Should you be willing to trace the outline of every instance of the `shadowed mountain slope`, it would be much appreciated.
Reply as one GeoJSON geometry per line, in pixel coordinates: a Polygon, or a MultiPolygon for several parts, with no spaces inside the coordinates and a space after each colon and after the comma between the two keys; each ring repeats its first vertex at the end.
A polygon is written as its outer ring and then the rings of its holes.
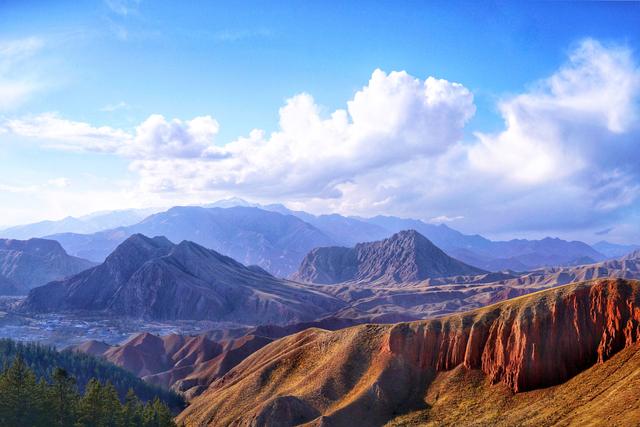
{"type": "Polygon", "coordinates": [[[306,286],[278,279],[259,269],[248,268],[232,259],[191,242],[184,241],[177,245],[162,237],[149,238],[137,233],[126,240],[102,264],[63,281],[52,282],[31,291],[22,306],[23,311],[44,312],[74,310],[101,311],[119,315],[153,319],[176,319],[232,321],[242,324],[283,323],[316,319],[345,306],[343,302],[306,286]]]}
{"type": "Polygon", "coordinates": [[[60,279],[77,273],[91,267],[95,264],[83,259],[69,256],[58,242],[52,240],[38,239],[22,240],[0,239],[0,293],[5,295],[26,294],[30,289],[47,283],[53,280],[60,279]]]}
{"type": "MultiPolygon", "coordinates": [[[[525,296],[473,311],[432,320],[392,325],[362,325],[334,332],[310,329],[269,344],[246,359],[223,377],[217,380],[178,417],[178,422],[187,425],[274,425],[349,426],[356,420],[363,425],[382,425],[395,419],[402,425],[400,416],[416,416],[419,424],[454,421],[444,408],[450,407],[463,414],[484,413],[476,408],[487,408],[485,396],[500,396],[509,410],[523,411],[531,393],[547,396],[546,416],[538,426],[565,422],[576,413],[567,413],[567,408],[579,408],[584,402],[577,400],[592,393],[594,384],[607,391],[607,396],[596,396],[600,404],[626,411],[617,418],[638,422],[637,403],[624,387],[598,384],[598,380],[608,378],[606,372],[614,374],[618,366],[631,375],[622,385],[632,386],[638,371],[637,343],[640,338],[640,282],[617,279],[573,284],[525,296]],[[447,388],[442,386],[453,374],[477,378],[447,388]],[[555,393],[565,395],[568,401],[549,399],[555,393]],[[581,373],[580,381],[566,382],[581,373]],[[438,389],[443,393],[443,401],[439,401],[438,389]],[[624,409],[623,402],[634,405],[624,409]]],[[[602,411],[594,412],[591,421],[605,422],[602,411]]],[[[483,415],[501,419],[497,410],[483,415]]]]}
{"type": "Polygon", "coordinates": [[[350,281],[370,282],[381,281],[394,283],[413,282],[433,278],[461,275],[478,275],[486,272],[465,264],[448,256],[423,236],[414,230],[400,232],[382,241],[367,243],[361,243],[352,248],[331,247],[314,249],[305,258],[293,279],[298,281],[323,284],[331,284],[350,281]]]}

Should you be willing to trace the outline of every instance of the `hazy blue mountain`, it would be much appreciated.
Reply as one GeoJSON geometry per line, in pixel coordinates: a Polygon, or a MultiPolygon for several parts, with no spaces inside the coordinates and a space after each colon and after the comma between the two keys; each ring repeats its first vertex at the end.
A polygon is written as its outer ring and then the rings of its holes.
{"type": "Polygon", "coordinates": [[[314,226],[323,232],[339,245],[352,246],[358,243],[380,240],[393,234],[393,232],[388,229],[360,219],[352,217],[346,217],[338,214],[320,215],[316,216],[302,211],[293,211],[280,204],[264,205],[263,209],[269,210],[287,215],[293,215],[314,226]]]}
{"type": "Polygon", "coordinates": [[[175,242],[186,240],[192,241],[231,257],[245,264],[257,265],[276,275],[285,277],[295,271],[306,254],[315,247],[330,245],[336,243],[320,230],[292,215],[285,215],[252,207],[208,208],[191,206],[171,208],[167,211],[152,215],[141,222],[134,225],[87,235],[70,234],[54,235],[49,237],[58,240],[70,253],[100,262],[120,243],[133,234],[162,235],[175,242]]]}
{"type": "Polygon", "coordinates": [[[624,256],[636,250],[640,249],[640,245],[624,245],[612,243],[605,241],[601,241],[593,245],[593,248],[599,252],[610,258],[615,258],[624,256]]]}
{"type": "Polygon", "coordinates": [[[53,312],[71,310],[94,311],[150,319],[231,321],[243,324],[284,323],[312,320],[342,308],[346,303],[307,286],[277,278],[261,270],[246,267],[237,261],[189,241],[173,244],[164,237],[151,238],[136,233],[124,241],[106,259],[104,263],[67,279],[50,283],[32,290],[21,307],[28,312],[53,312]]]}
{"type": "Polygon", "coordinates": [[[41,239],[18,240],[10,239],[0,239],[0,294],[5,295],[26,294],[30,289],[47,283],[53,280],[60,279],[77,273],[95,265],[87,260],[69,256],[57,241],[41,239]]]}
{"type": "Polygon", "coordinates": [[[466,249],[475,252],[480,252],[491,246],[491,241],[479,235],[466,235],[443,224],[438,225],[426,223],[420,220],[394,217],[392,216],[378,216],[370,218],[359,218],[369,223],[377,225],[386,229],[393,233],[399,232],[403,230],[413,229],[426,237],[436,245],[444,250],[454,249],[466,249]]]}
{"type": "Polygon", "coordinates": [[[73,233],[86,234],[119,227],[131,225],[139,222],[149,215],[157,211],[157,209],[131,209],[125,210],[98,212],[77,218],[73,217],[69,217],[56,221],[45,221],[29,224],[16,226],[0,230],[0,237],[12,239],[26,239],[38,237],[43,237],[54,234],[65,233],[73,233]]]}

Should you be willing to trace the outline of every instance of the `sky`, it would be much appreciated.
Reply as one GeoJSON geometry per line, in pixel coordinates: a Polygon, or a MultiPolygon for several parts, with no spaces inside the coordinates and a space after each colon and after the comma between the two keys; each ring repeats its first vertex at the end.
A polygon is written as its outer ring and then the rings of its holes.
{"type": "Polygon", "coordinates": [[[209,203],[222,198],[239,197],[260,203],[277,202],[312,212],[368,216],[382,214],[412,217],[495,238],[559,236],[593,242],[640,243],[640,24],[640,2],[330,2],[190,2],[137,0],[61,1],[0,1],[0,205],[0,224],[5,226],[106,210],[209,203]]]}

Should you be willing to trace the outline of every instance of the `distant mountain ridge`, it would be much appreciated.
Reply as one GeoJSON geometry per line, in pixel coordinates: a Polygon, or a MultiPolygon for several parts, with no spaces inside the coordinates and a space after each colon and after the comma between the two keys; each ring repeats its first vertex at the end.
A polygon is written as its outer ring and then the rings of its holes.
{"type": "Polygon", "coordinates": [[[141,221],[116,221],[116,212],[112,213],[112,226],[91,234],[72,232],[67,227],[45,236],[60,242],[70,254],[100,263],[120,243],[133,234],[164,235],[174,241],[190,240],[236,259],[248,265],[255,264],[280,277],[285,277],[295,272],[304,256],[313,248],[325,246],[352,246],[364,242],[378,241],[405,229],[415,229],[451,256],[477,268],[492,271],[512,270],[525,271],[554,266],[573,265],[602,261],[607,258],[617,258],[630,251],[633,245],[599,245],[607,255],[582,242],[570,242],[558,239],[491,241],[479,235],[465,235],[444,224],[436,225],[413,219],[385,216],[378,216],[371,218],[349,217],[336,214],[316,215],[290,209],[280,204],[261,205],[234,198],[206,205],[175,207],[148,217],[141,221]]]}
{"type": "Polygon", "coordinates": [[[605,241],[599,241],[593,245],[592,244],[593,248],[610,258],[618,258],[629,254],[632,252],[640,249],[640,245],[624,245],[612,243],[605,241]]]}
{"type": "Polygon", "coordinates": [[[191,207],[175,207],[163,212],[153,215],[134,225],[87,235],[69,234],[49,236],[58,241],[72,253],[94,260],[102,260],[119,244],[132,234],[162,235],[173,241],[189,240],[229,256],[247,265],[255,264],[278,276],[287,276],[295,271],[305,254],[314,247],[330,245],[333,241],[320,230],[294,216],[280,214],[251,207],[209,208],[191,207]]]}
{"type": "Polygon", "coordinates": [[[332,247],[316,248],[305,257],[297,273],[291,277],[296,281],[324,284],[332,284],[350,281],[361,281],[368,282],[381,281],[395,283],[415,282],[431,278],[483,274],[487,272],[471,266],[450,257],[415,230],[405,230],[379,242],[359,243],[353,248],[332,247]]]}
{"type": "Polygon", "coordinates": [[[130,209],[123,210],[99,212],[79,217],[67,217],[61,220],[53,221],[49,220],[28,224],[15,226],[0,230],[0,238],[21,239],[39,238],[54,234],[65,233],[79,233],[84,234],[97,232],[102,230],[131,225],[137,223],[159,209],[130,209]]]}
{"type": "Polygon", "coordinates": [[[0,294],[9,295],[26,294],[30,289],[47,283],[53,280],[60,279],[80,272],[95,265],[89,261],[68,255],[57,241],[33,238],[28,240],[0,239],[0,294]]]}
{"type": "Polygon", "coordinates": [[[278,279],[259,269],[249,268],[230,258],[191,242],[184,241],[176,245],[164,237],[150,238],[137,233],[124,241],[102,264],[62,281],[55,281],[31,291],[21,307],[24,311],[37,312],[88,310],[147,319],[233,321],[241,324],[284,323],[316,319],[341,308],[345,304],[338,299],[302,285],[278,279]]]}

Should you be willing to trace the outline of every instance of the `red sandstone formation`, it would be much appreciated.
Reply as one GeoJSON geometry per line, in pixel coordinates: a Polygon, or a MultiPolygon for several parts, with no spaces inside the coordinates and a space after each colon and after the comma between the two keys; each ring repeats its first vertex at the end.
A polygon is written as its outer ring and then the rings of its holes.
{"type": "Polygon", "coordinates": [[[640,339],[640,289],[621,280],[604,280],[596,283],[585,283],[517,299],[476,311],[439,320],[395,325],[389,333],[388,346],[390,352],[401,357],[422,369],[449,370],[461,364],[470,369],[481,369],[493,383],[504,382],[515,392],[534,389],[560,383],[597,362],[603,362],[626,346],[640,339]]]}

